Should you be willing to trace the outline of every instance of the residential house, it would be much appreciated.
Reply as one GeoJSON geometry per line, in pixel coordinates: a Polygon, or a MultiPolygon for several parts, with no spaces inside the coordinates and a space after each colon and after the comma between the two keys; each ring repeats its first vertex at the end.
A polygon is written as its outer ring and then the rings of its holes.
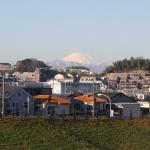
{"type": "Polygon", "coordinates": [[[32,97],[35,99],[35,114],[38,116],[57,116],[66,115],[70,115],[70,105],[71,103],[69,99],[61,97],[56,96],[44,95],[37,95],[32,97]]]}
{"type": "Polygon", "coordinates": [[[93,104],[95,107],[95,113],[97,113],[101,110],[105,110],[105,106],[106,100],[105,100],[101,98],[97,98],[90,95],[83,95],[75,97],[72,100],[72,109],[70,109],[76,112],[76,113],[81,114],[87,115],[90,114],[91,116],[93,109],[93,104]]]}
{"type": "MultiPolygon", "coordinates": [[[[34,114],[34,100],[30,94],[22,88],[18,87],[5,87],[4,99],[4,103],[5,109],[4,114],[8,115],[19,116],[24,116],[29,115],[33,116],[34,114]]],[[[3,99],[2,89],[0,89],[1,92],[0,99],[2,105],[2,97],[3,99]]]]}
{"type": "Polygon", "coordinates": [[[150,100],[142,100],[144,101],[139,101],[136,103],[140,104],[140,109],[141,107],[142,113],[143,115],[147,115],[150,114],[150,100]]]}
{"type": "MultiPolygon", "coordinates": [[[[35,101],[33,97],[34,95],[43,94],[47,94],[51,96],[52,92],[52,89],[49,87],[37,84],[33,84],[29,86],[29,83],[28,85],[16,87],[6,86],[4,88],[4,98],[5,110],[5,114],[9,115],[18,116],[24,116],[28,115],[33,116],[35,112],[35,101]]],[[[2,86],[0,89],[0,109],[2,109],[1,107],[3,95],[2,86]]]]}
{"type": "MultiPolygon", "coordinates": [[[[139,117],[140,115],[140,106],[134,98],[128,96],[123,93],[119,93],[121,92],[117,93],[100,93],[96,94],[99,95],[101,94],[101,96],[99,96],[107,99],[106,96],[108,96],[109,97],[111,101],[111,105],[112,109],[113,110],[117,113],[123,117],[131,117],[129,116],[135,117],[139,117]]],[[[110,107],[110,101],[108,100],[107,105],[106,109],[107,107],[108,111],[110,107]]]]}

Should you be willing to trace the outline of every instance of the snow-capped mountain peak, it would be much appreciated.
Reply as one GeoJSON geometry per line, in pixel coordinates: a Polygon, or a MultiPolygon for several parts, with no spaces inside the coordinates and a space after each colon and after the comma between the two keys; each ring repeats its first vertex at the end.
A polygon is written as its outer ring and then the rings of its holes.
{"type": "Polygon", "coordinates": [[[76,66],[84,66],[88,68],[92,71],[98,73],[102,72],[106,67],[107,66],[109,65],[105,63],[101,63],[97,61],[90,56],[89,55],[77,52],[75,53],[73,53],[67,56],[60,60],[55,60],[47,63],[51,66],[53,66],[53,68],[58,69],[66,69],[67,67],[76,66]]]}
{"type": "Polygon", "coordinates": [[[73,53],[63,58],[62,61],[69,62],[74,62],[84,64],[99,64],[99,62],[94,59],[90,56],[89,55],[77,52],[75,53],[73,53]]]}

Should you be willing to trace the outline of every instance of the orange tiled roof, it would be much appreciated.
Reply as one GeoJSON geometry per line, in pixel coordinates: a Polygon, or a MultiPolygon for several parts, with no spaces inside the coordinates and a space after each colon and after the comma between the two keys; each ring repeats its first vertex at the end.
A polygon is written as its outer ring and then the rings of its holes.
{"type": "Polygon", "coordinates": [[[38,99],[49,99],[50,97],[50,95],[35,95],[37,96],[33,96],[33,98],[38,99]]]}
{"type": "MultiPolygon", "coordinates": [[[[81,96],[79,96],[74,99],[84,102],[93,102],[93,96],[85,95],[81,96]]],[[[95,102],[98,103],[103,103],[107,101],[101,98],[95,98],[95,102]]]]}
{"type": "Polygon", "coordinates": [[[59,104],[70,104],[71,102],[67,99],[59,97],[53,96],[52,95],[50,102],[54,102],[55,104],[55,102],[59,104]]]}
{"type": "MultiPolygon", "coordinates": [[[[43,99],[45,100],[49,100],[49,102],[61,104],[70,104],[71,102],[67,99],[60,97],[53,96],[45,95],[35,95],[37,96],[33,96],[33,98],[38,99],[44,100],[43,99]]],[[[42,100],[41,102],[43,103],[42,100]]],[[[46,101],[44,101],[44,102],[45,102],[46,101]]]]}

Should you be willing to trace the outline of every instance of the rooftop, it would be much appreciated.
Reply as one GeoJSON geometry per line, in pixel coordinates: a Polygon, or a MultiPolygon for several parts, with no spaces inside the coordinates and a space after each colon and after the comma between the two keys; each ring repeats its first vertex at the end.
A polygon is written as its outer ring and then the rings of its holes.
{"type": "MultiPolygon", "coordinates": [[[[75,97],[75,99],[83,102],[93,102],[93,96],[87,95],[83,95],[81,96],[75,97]]],[[[98,103],[105,103],[107,101],[105,99],[101,98],[95,98],[95,102],[98,103]]]]}
{"type": "Polygon", "coordinates": [[[62,104],[70,104],[71,102],[66,98],[56,96],[44,95],[37,95],[32,97],[35,98],[37,103],[39,104],[42,103],[48,104],[48,102],[62,104]]]}

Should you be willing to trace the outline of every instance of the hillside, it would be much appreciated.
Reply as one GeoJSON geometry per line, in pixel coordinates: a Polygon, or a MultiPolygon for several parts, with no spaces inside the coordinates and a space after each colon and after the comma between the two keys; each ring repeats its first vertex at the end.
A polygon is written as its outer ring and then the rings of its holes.
{"type": "Polygon", "coordinates": [[[64,150],[123,150],[149,150],[150,144],[149,140],[150,138],[150,120],[146,119],[140,120],[97,120],[51,120],[39,118],[30,119],[26,118],[18,119],[12,119],[0,120],[0,149],[20,149],[24,150],[28,149],[35,150],[41,149],[64,150]]]}
{"type": "Polygon", "coordinates": [[[150,59],[138,58],[131,57],[130,59],[125,59],[118,61],[114,62],[113,65],[109,66],[104,70],[103,74],[106,74],[116,72],[127,72],[133,70],[141,70],[150,71],[150,59]]]}
{"type": "Polygon", "coordinates": [[[25,72],[34,72],[36,68],[49,68],[48,65],[47,66],[44,62],[34,59],[23,59],[25,60],[17,61],[17,62],[15,66],[14,71],[25,72]]]}

